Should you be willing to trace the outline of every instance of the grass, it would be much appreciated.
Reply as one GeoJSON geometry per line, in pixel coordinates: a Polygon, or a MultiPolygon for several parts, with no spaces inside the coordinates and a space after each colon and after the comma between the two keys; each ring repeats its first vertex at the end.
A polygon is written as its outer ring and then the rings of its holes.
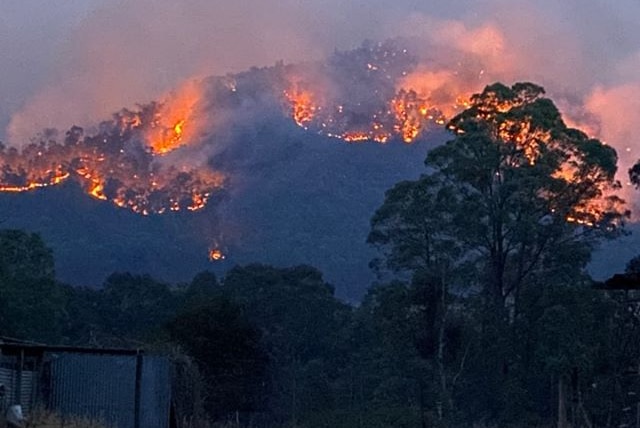
{"type": "Polygon", "coordinates": [[[41,410],[35,410],[27,422],[26,427],[31,428],[112,428],[99,421],[90,420],[86,418],[76,417],[66,417],[64,418],[57,414],[41,410]]]}

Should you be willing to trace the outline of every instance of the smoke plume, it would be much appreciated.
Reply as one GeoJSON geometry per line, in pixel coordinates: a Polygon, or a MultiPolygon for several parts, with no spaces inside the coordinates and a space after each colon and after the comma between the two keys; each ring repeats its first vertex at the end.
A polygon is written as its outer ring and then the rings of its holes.
{"type": "MultiPolygon", "coordinates": [[[[5,139],[13,146],[23,147],[44,128],[93,127],[116,111],[160,99],[187,79],[238,72],[253,66],[273,65],[277,61],[310,63],[328,57],[334,49],[353,49],[366,39],[377,40],[400,37],[411,41],[410,54],[418,61],[401,76],[392,75],[394,87],[415,91],[447,116],[456,111],[459,97],[481,90],[484,85],[497,81],[529,80],[541,84],[562,107],[570,122],[592,131],[618,150],[622,174],[639,156],[634,143],[634,119],[640,87],[637,71],[640,60],[640,32],[636,24],[640,11],[640,4],[627,0],[612,3],[601,0],[557,2],[553,1],[459,0],[436,6],[407,0],[396,1],[392,6],[381,0],[302,2],[291,0],[270,3],[254,0],[243,2],[196,0],[169,2],[158,0],[71,2],[55,13],[47,1],[31,0],[0,14],[0,53],[17,60],[3,63],[4,84],[1,88],[0,124],[7,123],[5,139]]],[[[314,88],[330,100],[316,100],[323,109],[323,123],[333,118],[326,108],[342,108],[340,100],[351,87],[326,75],[327,69],[319,68],[314,75],[295,76],[303,89],[314,88]]],[[[362,138],[388,138],[365,127],[358,128],[362,138]]],[[[345,131],[336,124],[327,133],[344,137],[345,131]]],[[[416,113],[403,112],[410,119],[416,113]]]]}

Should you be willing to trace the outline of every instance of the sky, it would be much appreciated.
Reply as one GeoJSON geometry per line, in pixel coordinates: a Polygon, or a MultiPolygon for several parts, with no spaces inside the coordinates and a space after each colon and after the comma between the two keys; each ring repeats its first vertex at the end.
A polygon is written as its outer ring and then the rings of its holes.
{"type": "Polygon", "coordinates": [[[45,127],[65,129],[74,124],[84,126],[97,123],[119,109],[158,98],[187,79],[240,71],[249,67],[273,65],[277,61],[293,62],[319,59],[335,50],[356,47],[365,39],[380,40],[390,37],[409,36],[424,40],[424,57],[436,64],[457,56],[452,53],[473,57],[483,71],[482,82],[529,80],[543,85],[576,122],[618,149],[626,167],[638,154],[634,143],[636,112],[640,110],[640,26],[640,3],[636,0],[454,0],[443,2],[416,0],[282,0],[276,1],[184,0],[176,3],[163,0],[31,0],[13,1],[0,1],[0,128],[0,140],[20,147],[45,127]]]}

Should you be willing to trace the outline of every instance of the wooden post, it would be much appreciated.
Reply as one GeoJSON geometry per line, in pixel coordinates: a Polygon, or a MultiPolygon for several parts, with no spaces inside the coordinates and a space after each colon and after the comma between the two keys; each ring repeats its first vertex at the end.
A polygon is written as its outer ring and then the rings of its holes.
{"type": "Polygon", "coordinates": [[[558,382],[558,419],[557,428],[567,428],[567,418],[565,402],[565,387],[563,378],[560,375],[558,382]]]}
{"type": "Polygon", "coordinates": [[[24,349],[21,349],[19,357],[16,384],[14,395],[14,403],[9,404],[15,404],[20,405],[24,404],[21,402],[22,394],[22,379],[24,367],[24,349]]]}
{"type": "Polygon", "coordinates": [[[138,351],[136,358],[135,381],[134,416],[134,428],[140,428],[141,422],[141,392],[142,376],[143,356],[142,351],[138,351]]]}

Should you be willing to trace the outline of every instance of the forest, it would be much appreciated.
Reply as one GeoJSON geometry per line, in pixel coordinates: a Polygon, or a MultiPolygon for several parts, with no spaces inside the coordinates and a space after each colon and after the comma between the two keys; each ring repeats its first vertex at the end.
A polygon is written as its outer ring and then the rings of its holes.
{"type": "MultiPolygon", "coordinates": [[[[100,288],[69,286],[56,279],[52,252],[38,234],[20,230],[0,230],[0,335],[39,343],[104,347],[134,347],[171,355],[177,366],[188,367],[194,380],[183,393],[193,399],[192,415],[205,426],[290,427],[589,427],[631,426],[637,422],[640,400],[640,310],[636,288],[640,285],[640,257],[629,261],[622,286],[594,281],[585,269],[599,243],[623,236],[632,213],[618,194],[616,150],[565,124],[559,111],[540,86],[519,82],[510,87],[496,82],[472,97],[469,107],[447,122],[450,140],[426,154],[424,173],[416,180],[400,182],[386,192],[384,203],[372,214],[368,242],[379,255],[370,264],[378,277],[359,304],[348,304],[337,298],[319,270],[310,266],[276,267],[264,264],[238,265],[219,277],[209,271],[196,274],[188,283],[168,284],[149,276],[118,272],[108,277],[100,288]]],[[[640,180],[640,166],[629,171],[634,185],[640,180]]]]}

